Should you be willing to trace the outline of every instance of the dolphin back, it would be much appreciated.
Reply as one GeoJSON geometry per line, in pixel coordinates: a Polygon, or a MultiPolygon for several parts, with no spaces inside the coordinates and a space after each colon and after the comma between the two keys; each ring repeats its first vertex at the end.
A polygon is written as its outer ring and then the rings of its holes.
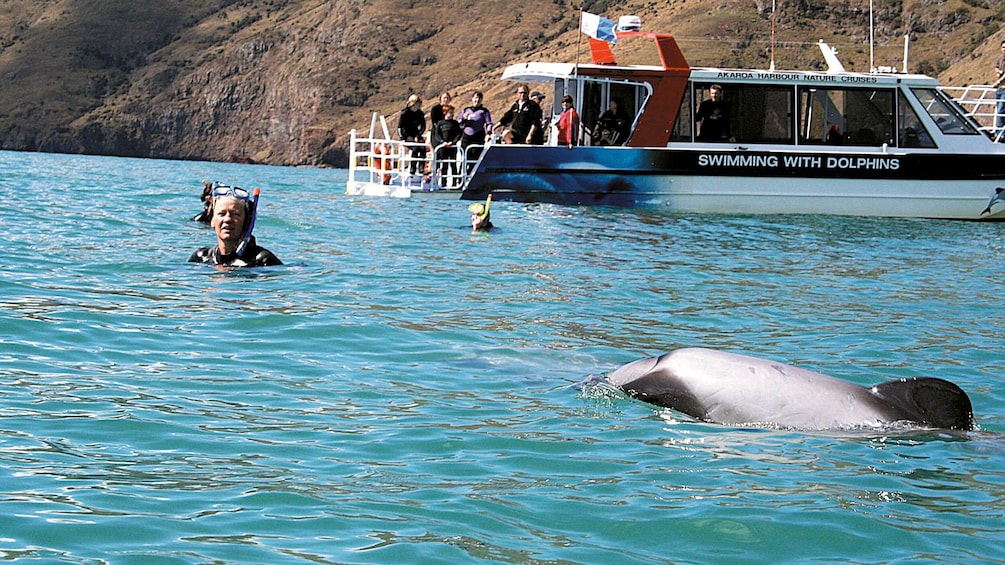
{"type": "Polygon", "coordinates": [[[972,430],[974,426],[972,404],[967,394],[956,384],[942,379],[929,377],[916,377],[885,382],[870,388],[871,393],[888,404],[901,413],[901,419],[922,424],[929,427],[957,430],[972,430]]]}
{"type": "Polygon", "coordinates": [[[633,361],[607,375],[607,381],[633,398],[678,411],[701,420],[729,425],[767,425],[798,429],[833,429],[880,426],[903,422],[930,428],[972,430],[974,423],[971,401],[960,387],[944,379],[922,377],[889,381],[868,388],[830,376],[773,361],[732,353],[702,348],[683,348],[658,356],[633,361]]]}

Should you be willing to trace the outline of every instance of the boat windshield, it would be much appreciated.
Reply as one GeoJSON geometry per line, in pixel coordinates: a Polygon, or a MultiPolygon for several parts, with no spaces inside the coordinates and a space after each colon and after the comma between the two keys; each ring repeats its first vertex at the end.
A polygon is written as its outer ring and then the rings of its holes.
{"type": "Polygon", "coordinates": [[[964,116],[964,111],[954,102],[948,98],[941,92],[932,88],[911,88],[912,91],[921,103],[925,110],[944,134],[955,135],[980,135],[978,129],[968,120],[964,116]]]}
{"type": "Polygon", "coordinates": [[[923,148],[935,148],[937,147],[930,134],[923,124],[917,113],[908,100],[904,92],[899,92],[898,100],[898,104],[900,112],[899,118],[898,143],[900,147],[923,148]]]}

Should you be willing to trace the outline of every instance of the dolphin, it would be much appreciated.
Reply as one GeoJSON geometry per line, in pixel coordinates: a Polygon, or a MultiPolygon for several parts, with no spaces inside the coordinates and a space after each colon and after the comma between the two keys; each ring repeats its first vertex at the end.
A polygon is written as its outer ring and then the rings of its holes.
{"type": "Polygon", "coordinates": [[[971,400],[959,386],[942,379],[921,377],[893,380],[867,388],[826,375],[765,359],[704,348],[686,348],[628,363],[607,375],[607,381],[633,398],[678,411],[704,421],[729,425],[750,425],[809,430],[828,430],[887,426],[895,424],[957,430],[973,430],[974,424],[971,400]]]}

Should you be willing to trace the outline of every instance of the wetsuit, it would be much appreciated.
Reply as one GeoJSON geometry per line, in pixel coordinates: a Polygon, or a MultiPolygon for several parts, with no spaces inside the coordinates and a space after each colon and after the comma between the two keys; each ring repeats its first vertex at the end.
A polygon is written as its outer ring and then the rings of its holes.
{"type": "Polygon", "coordinates": [[[401,111],[399,118],[398,131],[401,140],[411,143],[411,158],[409,164],[410,174],[415,174],[417,170],[422,171],[422,162],[426,156],[426,148],[423,135],[426,130],[425,113],[420,109],[415,109],[408,107],[401,111]]]}
{"type": "Polygon", "coordinates": [[[432,127],[433,146],[438,147],[444,143],[449,142],[454,145],[438,148],[436,157],[440,163],[440,185],[444,188],[452,187],[460,183],[458,163],[456,159],[457,155],[457,145],[462,137],[462,128],[457,120],[444,118],[432,127]]]}
{"type": "Polygon", "coordinates": [[[444,119],[443,104],[435,104],[430,110],[430,125],[434,126],[442,120],[444,119]]]}
{"type": "Polygon", "coordinates": [[[193,253],[187,262],[197,262],[236,267],[253,267],[282,265],[281,261],[270,251],[257,245],[253,235],[245,248],[243,256],[239,257],[234,253],[222,255],[217,245],[203,247],[193,253]]]}
{"type": "Polygon", "coordinates": [[[493,125],[491,115],[488,109],[479,104],[478,106],[468,106],[462,111],[460,123],[462,127],[461,147],[465,148],[468,165],[468,172],[470,172],[481,153],[486,139],[486,132],[491,130],[493,125]],[[474,145],[478,147],[468,147],[474,145]]]}
{"type": "Polygon", "coordinates": [[[191,221],[199,222],[207,224],[211,224],[211,211],[208,206],[203,211],[192,217],[191,221]]]}
{"type": "Polygon", "coordinates": [[[729,111],[729,107],[724,101],[707,99],[701,102],[695,115],[695,121],[700,122],[701,126],[698,139],[704,141],[721,141],[730,138],[729,124],[730,118],[729,111]]]}

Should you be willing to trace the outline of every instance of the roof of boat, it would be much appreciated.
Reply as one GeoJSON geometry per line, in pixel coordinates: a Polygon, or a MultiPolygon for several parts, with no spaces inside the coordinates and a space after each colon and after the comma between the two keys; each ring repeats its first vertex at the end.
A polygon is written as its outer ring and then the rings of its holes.
{"type": "MultiPolygon", "coordinates": [[[[782,70],[735,69],[705,67],[694,67],[690,69],[690,77],[697,80],[732,82],[798,83],[803,84],[825,84],[850,86],[879,85],[893,86],[901,83],[932,87],[940,85],[938,80],[927,75],[896,73],[870,73],[782,70]]],[[[647,75],[666,72],[663,67],[651,65],[606,65],[545,62],[526,62],[509,65],[503,72],[501,79],[511,81],[538,81],[572,77],[581,74],[596,78],[606,76],[623,79],[636,74],[647,75]]]]}

